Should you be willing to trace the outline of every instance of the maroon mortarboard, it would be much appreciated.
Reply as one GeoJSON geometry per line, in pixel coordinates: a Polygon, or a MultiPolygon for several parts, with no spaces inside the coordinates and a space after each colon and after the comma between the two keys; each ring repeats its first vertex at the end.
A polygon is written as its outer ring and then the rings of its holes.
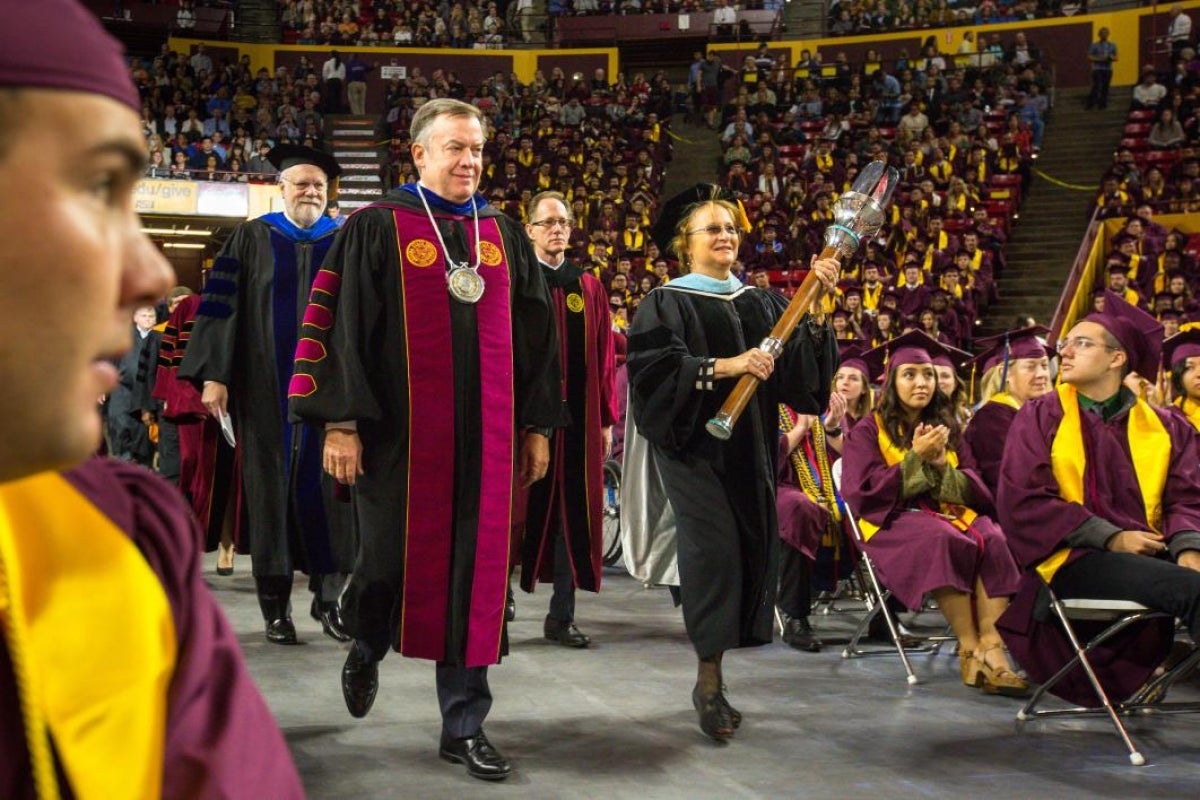
{"type": "Polygon", "coordinates": [[[857,370],[865,376],[870,376],[870,371],[867,364],[863,359],[865,347],[862,341],[857,339],[850,340],[839,340],[838,344],[840,359],[840,368],[852,368],[857,370]]]}
{"type": "Polygon", "coordinates": [[[838,308],[833,311],[831,315],[832,318],[844,318],[848,319],[850,315],[848,311],[838,308]]]}
{"type": "Polygon", "coordinates": [[[1127,274],[1129,270],[1129,264],[1117,260],[1115,261],[1110,261],[1105,268],[1108,273],[1116,273],[1127,274]]]}
{"type": "Polygon", "coordinates": [[[1166,339],[1162,345],[1163,353],[1162,357],[1164,367],[1169,369],[1189,358],[1200,356],[1200,329],[1191,329],[1174,335],[1166,339]]]}
{"type": "Polygon", "coordinates": [[[949,345],[941,344],[942,353],[937,353],[931,354],[934,365],[948,367],[956,371],[960,369],[970,361],[972,357],[971,353],[949,345]]]}
{"type": "Polygon", "coordinates": [[[1045,326],[1035,325],[976,339],[976,345],[983,350],[971,360],[971,364],[981,374],[998,365],[1018,359],[1051,357],[1055,355],[1054,350],[1043,343],[1045,337],[1050,331],[1045,326]]]}
{"type": "Polygon", "coordinates": [[[1143,378],[1152,379],[1157,373],[1163,342],[1163,327],[1157,319],[1126,301],[1114,292],[1106,291],[1104,311],[1090,313],[1083,320],[1100,325],[1116,339],[1126,354],[1131,369],[1143,378]]]}
{"type": "Polygon", "coordinates": [[[856,281],[848,281],[842,290],[843,296],[857,295],[861,297],[863,293],[861,286],[856,281]]]}
{"type": "Polygon", "coordinates": [[[107,96],[139,112],[142,103],[132,80],[122,45],[104,30],[97,17],[74,0],[41,0],[37,2],[5,3],[5,22],[0,28],[0,86],[86,92],[107,96]]]}
{"type": "Polygon", "coordinates": [[[1174,308],[1167,308],[1157,312],[1158,318],[1162,321],[1173,320],[1182,321],[1186,315],[1182,312],[1174,308]]]}
{"type": "Polygon", "coordinates": [[[920,330],[911,330],[863,354],[862,359],[868,367],[873,379],[878,380],[897,367],[906,364],[933,364],[935,356],[947,356],[945,346],[920,330]]]}

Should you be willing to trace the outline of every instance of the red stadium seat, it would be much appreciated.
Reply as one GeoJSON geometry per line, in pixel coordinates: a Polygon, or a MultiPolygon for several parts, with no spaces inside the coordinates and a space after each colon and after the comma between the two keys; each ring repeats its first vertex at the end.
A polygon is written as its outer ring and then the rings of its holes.
{"type": "Polygon", "coordinates": [[[1122,139],[1120,142],[1120,147],[1127,148],[1136,152],[1147,149],[1149,144],[1145,138],[1135,137],[1128,137],[1122,139]]]}
{"type": "Polygon", "coordinates": [[[1153,122],[1156,113],[1154,110],[1146,109],[1130,110],[1127,120],[1131,122],[1153,122]]]}
{"type": "Polygon", "coordinates": [[[1151,123],[1139,122],[1137,123],[1129,123],[1124,126],[1124,135],[1127,137],[1143,137],[1149,134],[1152,127],[1151,123]]]}

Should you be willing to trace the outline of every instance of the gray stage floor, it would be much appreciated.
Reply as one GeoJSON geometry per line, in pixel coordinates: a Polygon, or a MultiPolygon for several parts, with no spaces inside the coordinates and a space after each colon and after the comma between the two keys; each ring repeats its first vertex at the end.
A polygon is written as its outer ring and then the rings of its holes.
{"type": "MultiPolygon", "coordinates": [[[[345,710],[338,682],[346,648],[326,638],[307,614],[309,595],[299,580],[293,598],[302,645],[288,648],[265,643],[246,558],[239,558],[233,578],[208,576],[239,634],[250,667],[285,732],[310,795],[318,800],[345,798],[790,798],[794,797],[925,798],[1183,798],[1200,796],[1200,715],[1131,721],[1131,731],[1147,757],[1147,766],[1134,768],[1106,720],[1030,722],[1019,728],[1013,718],[1020,701],[981,695],[960,685],[956,658],[947,651],[915,659],[922,684],[910,688],[895,657],[843,661],[837,643],[818,654],[799,653],[780,644],[728,654],[724,663],[731,701],[746,715],[737,739],[724,746],[702,737],[690,701],[695,665],[678,613],[663,590],[646,589],[623,573],[609,572],[602,595],[580,595],[577,616],[580,627],[594,639],[591,649],[573,652],[541,640],[541,627],[548,591],[518,596],[518,618],[510,629],[512,655],[489,673],[496,701],[486,727],[491,740],[514,762],[517,773],[503,784],[484,784],[437,757],[439,725],[431,664],[389,656],[381,666],[379,696],[368,718],[354,721],[345,710]]],[[[847,640],[849,614],[814,618],[829,640],[847,640]]],[[[1200,699],[1200,689],[1194,684],[1175,689],[1172,698],[1200,699]]]]}

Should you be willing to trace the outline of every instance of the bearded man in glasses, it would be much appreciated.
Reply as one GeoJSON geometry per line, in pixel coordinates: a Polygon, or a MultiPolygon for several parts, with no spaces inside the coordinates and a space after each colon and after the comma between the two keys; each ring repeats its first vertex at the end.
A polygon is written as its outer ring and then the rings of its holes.
{"type": "Polygon", "coordinates": [[[280,144],[266,156],[278,170],[283,209],[240,224],[213,263],[179,369],[179,377],[203,387],[201,401],[215,420],[229,419],[240,458],[236,463],[223,448],[218,457],[218,475],[233,471],[241,499],[230,507],[244,511],[257,593],[269,643],[287,645],[298,643],[290,603],[294,569],[311,574],[312,614],[332,639],[346,641],[336,600],[354,559],[347,504],[334,502],[332,481],[322,479],[321,454],[323,430],[288,420],[286,399],[298,334],[310,291],[339,228],[325,213],[328,199],[335,194],[340,169],[333,155],[304,146],[280,144]]]}
{"type": "Polygon", "coordinates": [[[615,392],[615,360],[611,317],[603,286],[589,271],[565,257],[573,221],[565,196],[551,190],[534,196],[528,208],[526,231],[550,290],[559,334],[559,361],[562,371],[561,400],[571,425],[553,431],[547,479],[532,485],[529,494],[522,554],[521,587],[532,593],[537,582],[553,582],[553,591],[544,625],[544,638],[569,648],[586,648],[591,640],[574,625],[575,588],[598,593],[601,584],[604,492],[602,468],[612,446],[612,426],[619,420],[615,392]]]}

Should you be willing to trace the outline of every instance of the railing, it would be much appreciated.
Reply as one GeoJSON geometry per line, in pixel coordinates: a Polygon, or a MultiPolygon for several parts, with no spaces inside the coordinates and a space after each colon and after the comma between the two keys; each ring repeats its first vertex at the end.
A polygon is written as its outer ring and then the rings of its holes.
{"type": "Polygon", "coordinates": [[[1102,223],[1099,217],[1100,209],[1096,208],[1093,212],[1085,235],[1075,257],[1070,274],[1053,316],[1047,341],[1049,345],[1053,346],[1061,332],[1070,329],[1090,304],[1091,291],[1090,287],[1095,284],[1096,261],[1092,256],[1102,223]],[[1080,293],[1080,286],[1088,287],[1084,293],[1081,302],[1080,293]]]}

